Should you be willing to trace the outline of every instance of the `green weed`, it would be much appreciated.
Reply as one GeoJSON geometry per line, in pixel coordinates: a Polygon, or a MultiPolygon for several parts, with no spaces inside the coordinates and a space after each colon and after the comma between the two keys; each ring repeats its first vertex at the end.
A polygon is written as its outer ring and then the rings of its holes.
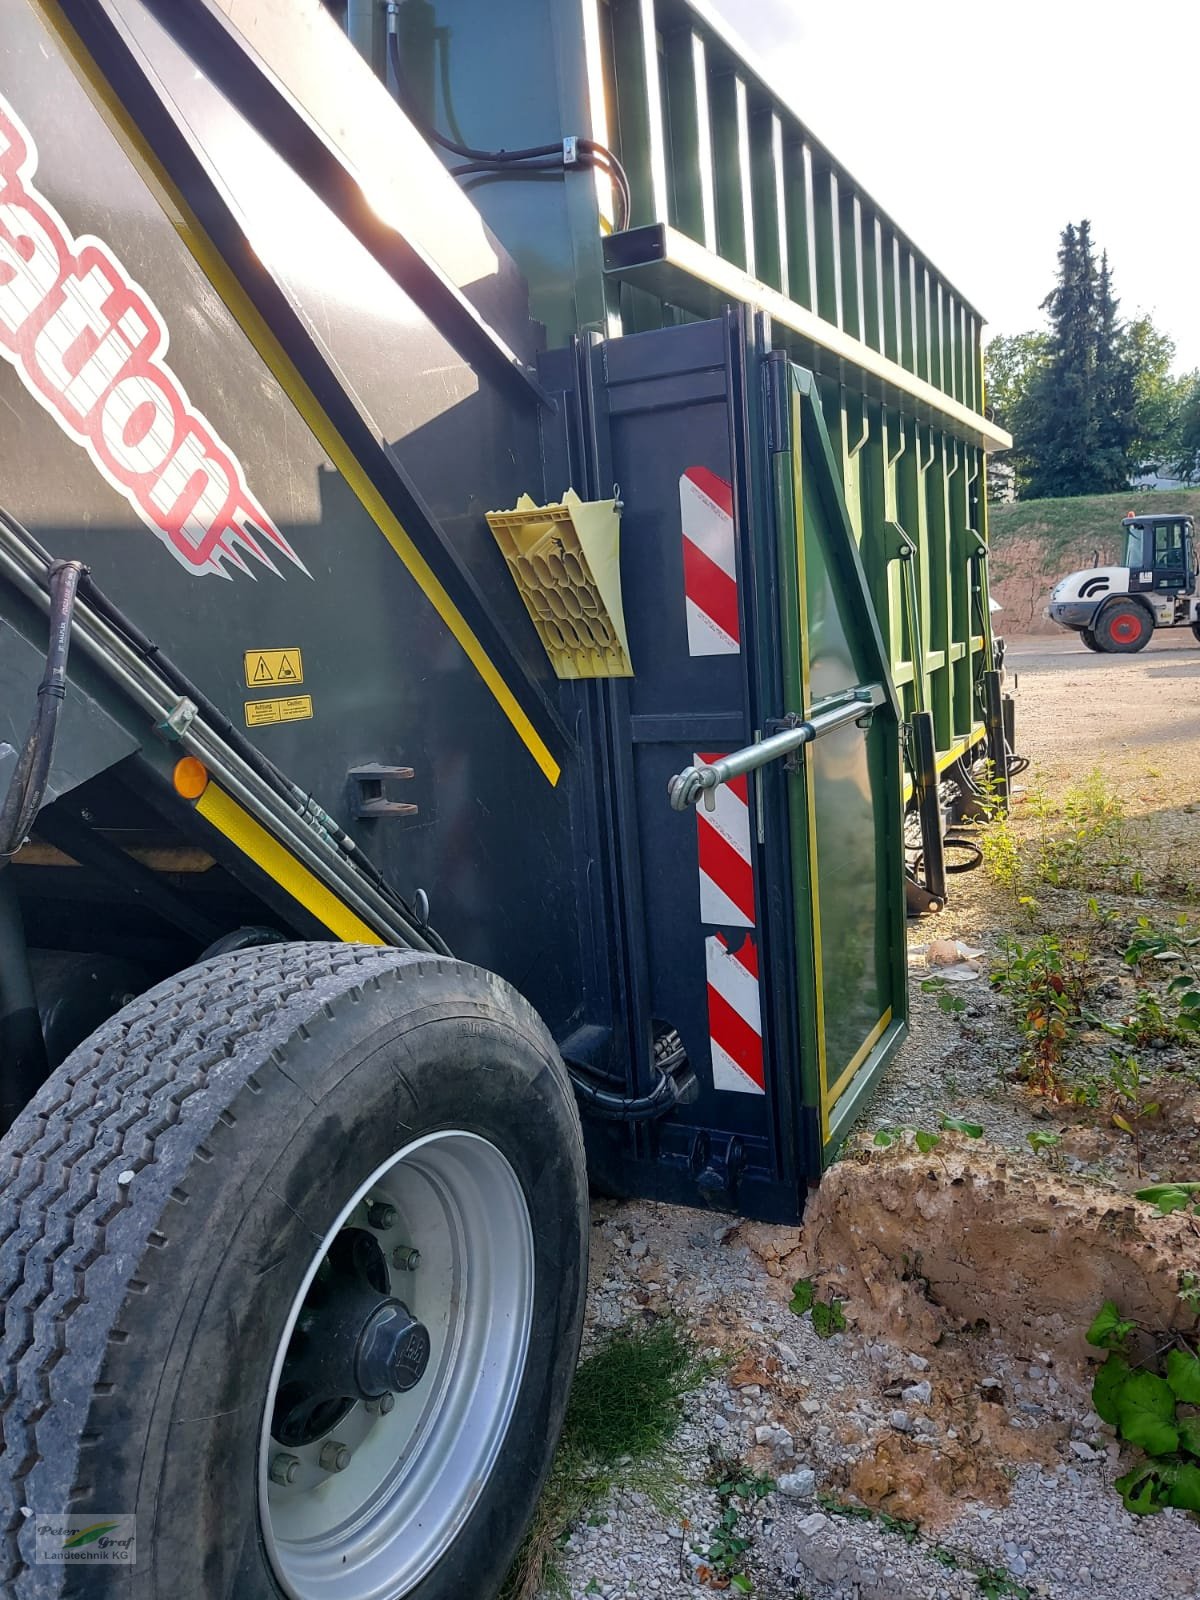
{"type": "Polygon", "coordinates": [[[565,1593],[565,1582],[555,1557],[570,1529],[617,1488],[641,1488],[666,1511],[670,1485],[679,1479],[670,1459],[670,1442],[682,1416],[685,1397],[713,1375],[720,1363],[701,1357],[687,1333],[671,1320],[617,1330],[579,1363],[560,1446],[531,1527],[502,1591],[502,1600],[531,1600],[543,1589],[565,1593]]]}
{"type": "Polygon", "coordinates": [[[1095,1412],[1115,1429],[1123,1441],[1142,1450],[1143,1459],[1115,1482],[1127,1510],[1137,1515],[1153,1514],[1168,1506],[1200,1515],[1200,1420],[1196,1409],[1200,1404],[1200,1360],[1193,1341],[1174,1334],[1152,1362],[1130,1362],[1128,1344],[1130,1335],[1140,1324],[1122,1317],[1111,1300],[1103,1305],[1086,1334],[1088,1343],[1108,1353],[1093,1382],[1092,1401],[1095,1412]]]}
{"type": "Polygon", "coordinates": [[[701,1582],[711,1587],[726,1588],[741,1594],[752,1594],[753,1586],[743,1570],[745,1555],[752,1541],[743,1521],[744,1512],[775,1489],[772,1478],[753,1474],[743,1469],[735,1471],[725,1468],[713,1484],[720,1508],[720,1517],[709,1531],[706,1543],[692,1547],[703,1563],[697,1574],[701,1582]]]}

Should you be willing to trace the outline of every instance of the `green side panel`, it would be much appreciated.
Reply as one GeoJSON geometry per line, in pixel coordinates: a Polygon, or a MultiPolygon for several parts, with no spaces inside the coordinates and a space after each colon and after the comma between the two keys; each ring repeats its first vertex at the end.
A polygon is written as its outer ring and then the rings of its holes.
{"type": "Polygon", "coordinates": [[[793,884],[807,1096],[820,1108],[821,1140],[826,1158],[835,1150],[869,1086],[905,1033],[907,1016],[898,711],[885,646],[814,381],[806,371],[791,368],[791,450],[776,460],[776,504],[779,512],[781,597],[787,701],[809,713],[824,701],[859,686],[883,684],[887,696],[866,727],[847,726],[807,746],[790,783],[793,884]]]}

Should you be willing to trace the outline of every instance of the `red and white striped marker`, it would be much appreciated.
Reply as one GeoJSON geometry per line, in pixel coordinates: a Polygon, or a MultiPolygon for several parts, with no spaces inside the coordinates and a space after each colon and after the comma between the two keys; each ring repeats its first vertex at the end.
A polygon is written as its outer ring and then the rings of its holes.
{"type": "Polygon", "coordinates": [[[686,617],[690,656],[733,654],[741,652],[732,491],[730,484],[705,467],[693,466],[686,469],[679,482],[686,617]]]}
{"type": "MultiPolygon", "coordinates": [[[[700,919],[704,924],[732,927],[754,927],[755,915],[747,778],[742,775],[708,792],[696,807],[699,867],[700,919]],[[706,799],[715,801],[714,810],[707,810],[706,799]]],[[[694,757],[695,765],[711,765],[722,758],[718,753],[697,753],[694,757]]]]}
{"type": "Polygon", "coordinates": [[[765,1094],[765,1081],[757,948],[751,935],[747,935],[736,953],[719,932],[705,940],[708,1010],[714,1088],[754,1094],[765,1094]]]}
{"type": "MultiPolygon", "coordinates": [[[[714,1088],[747,1093],[765,1093],[757,945],[749,933],[735,953],[719,932],[705,939],[708,1012],[714,1088]]],[[[720,785],[706,797],[716,801],[712,812],[701,802],[697,807],[700,910],[702,924],[753,929],[755,925],[754,885],[751,850],[748,780],[744,776],[720,785]]],[[[720,759],[720,753],[695,753],[695,765],[709,765],[720,759]]]]}

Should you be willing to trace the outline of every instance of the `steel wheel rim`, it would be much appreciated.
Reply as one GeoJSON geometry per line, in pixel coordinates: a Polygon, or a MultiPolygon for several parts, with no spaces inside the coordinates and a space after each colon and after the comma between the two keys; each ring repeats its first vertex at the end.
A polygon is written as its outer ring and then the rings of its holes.
{"type": "Polygon", "coordinates": [[[275,1576],[292,1600],[400,1600],[437,1564],[468,1517],[491,1473],[512,1418],[530,1339],[534,1280],[533,1234],[527,1203],[511,1165],[496,1147],[478,1135],[447,1129],[404,1146],[360,1185],[316,1250],[290,1309],[273,1364],[260,1435],[258,1482],[260,1524],[275,1576]],[[403,1300],[430,1330],[432,1348],[426,1375],[385,1414],[358,1401],[318,1443],[288,1450],[272,1437],[272,1419],[285,1359],[318,1271],[339,1234],[362,1223],[368,1201],[390,1202],[398,1213],[393,1227],[375,1232],[389,1260],[390,1293],[403,1300]],[[350,1464],[336,1473],[319,1468],[320,1449],[333,1435],[350,1449],[350,1464]],[[299,1460],[294,1484],[272,1481],[272,1467],[282,1453],[299,1460]],[[391,1265],[392,1252],[407,1245],[420,1250],[420,1265],[410,1272],[391,1265]]]}
{"type": "Polygon", "coordinates": [[[1115,618],[1111,626],[1113,637],[1120,643],[1130,643],[1139,636],[1141,631],[1139,620],[1129,613],[1122,613],[1115,618]]]}

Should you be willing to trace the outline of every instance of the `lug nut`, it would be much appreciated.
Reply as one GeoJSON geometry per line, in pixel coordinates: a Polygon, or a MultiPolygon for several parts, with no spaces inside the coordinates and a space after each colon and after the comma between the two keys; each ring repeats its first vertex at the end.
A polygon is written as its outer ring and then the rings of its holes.
{"type": "Polygon", "coordinates": [[[269,1475],[271,1481],[281,1486],[290,1486],[294,1481],[301,1465],[299,1457],[283,1451],[275,1454],[270,1464],[269,1475]]]}
{"type": "Polygon", "coordinates": [[[386,1392],[380,1396],[366,1401],[365,1409],[368,1413],[386,1415],[392,1411],[395,1405],[395,1396],[390,1392],[386,1392]]]}
{"type": "Polygon", "coordinates": [[[328,1472],[342,1472],[349,1466],[351,1459],[351,1452],[346,1445],[336,1440],[327,1440],[322,1446],[318,1457],[319,1467],[328,1472]]]}
{"type": "Polygon", "coordinates": [[[368,1206],[367,1217],[369,1226],[376,1231],[387,1231],[395,1225],[397,1218],[397,1212],[396,1207],[387,1202],[375,1201],[368,1206]]]}
{"type": "Polygon", "coordinates": [[[413,1247],[402,1246],[392,1250],[392,1264],[397,1270],[408,1271],[415,1271],[420,1265],[420,1251],[413,1247]]]}

